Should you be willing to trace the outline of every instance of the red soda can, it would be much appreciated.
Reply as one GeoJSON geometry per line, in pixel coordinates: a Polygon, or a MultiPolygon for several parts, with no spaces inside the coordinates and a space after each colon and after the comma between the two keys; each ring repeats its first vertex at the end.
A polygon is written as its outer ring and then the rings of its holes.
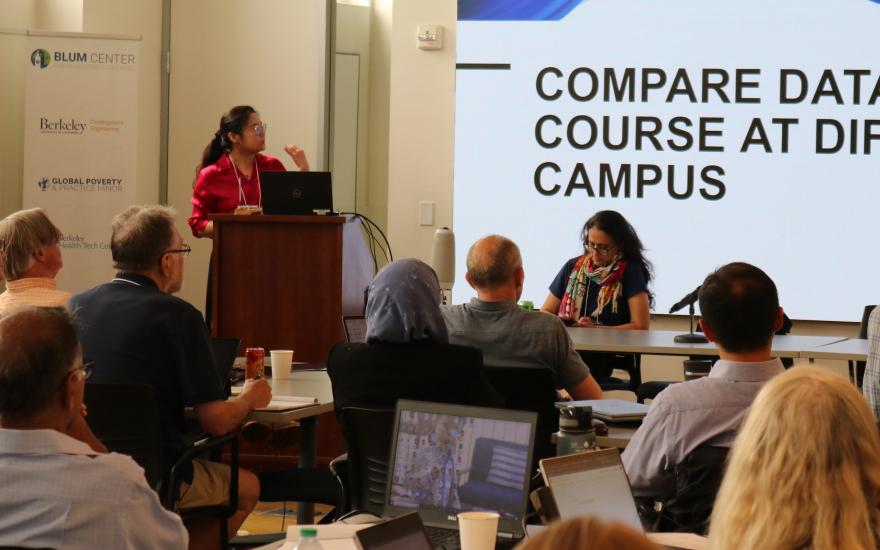
{"type": "Polygon", "coordinates": [[[262,348],[246,348],[245,355],[246,359],[245,376],[246,379],[256,379],[263,378],[264,374],[264,368],[265,350],[262,348]]]}

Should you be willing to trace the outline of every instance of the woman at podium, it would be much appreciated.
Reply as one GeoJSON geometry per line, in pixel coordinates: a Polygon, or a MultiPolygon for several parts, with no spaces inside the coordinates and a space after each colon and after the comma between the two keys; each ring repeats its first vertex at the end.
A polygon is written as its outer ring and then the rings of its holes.
{"type": "MultiPolygon", "coordinates": [[[[203,153],[194,187],[192,199],[193,208],[188,223],[196,237],[213,237],[213,223],[207,219],[209,214],[245,213],[261,207],[260,173],[268,171],[284,171],[285,167],[278,159],[261,153],[265,148],[266,124],[262,122],[259,113],[249,106],[235,106],[221,117],[219,127],[203,153]]],[[[309,171],[309,165],[305,152],[295,145],[288,144],[283,148],[301,171],[309,171]]]]}
{"type": "MultiPolygon", "coordinates": [[[[581,232],[584,253],[566,262],[549,287],[550,292],[541,309],[558,316],[568,324],[581,327],[605,327],[621,329],[649,329],[649,313],[652,297],[648,285],[652,277],[652,265],[644,256],[642,243],[632,225],[617,211],[599,211],[586,221],[581,232]]],[[[583,353],[584,358],[597,380],[608,377],[615,365],[610,354],[583,353]]]]}

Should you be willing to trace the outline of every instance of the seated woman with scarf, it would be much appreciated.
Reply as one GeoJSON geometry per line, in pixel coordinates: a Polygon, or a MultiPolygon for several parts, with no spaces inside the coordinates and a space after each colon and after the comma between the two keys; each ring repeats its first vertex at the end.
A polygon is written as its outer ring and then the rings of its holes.
{"type": "MultiPolygon", "coordinates": [[[[634,229],[619,212],[607,210],[598,212],[588,219],[582,229],[583,255],[568,260],[549,287],[550,293],[540,310],[560,316],[567,324],[587,328],[598,327],[620,329],[648,329],[650,321],[649,312],[653,299],[648,287],[652,277],[652,265],[643,255],[643,246],[634,229]]],[[[600,353],[580,353],[598,382],[609,377],[618,360],[614,354],[600,353]]]]}
{"type": "Polygon", "coordinates": [[[449,344],[446,325],[440,311],[440,291],[437,275],[427,264],[415,259],[405,259],[392,262],[380,270],[369,287],[366,308],[367,343],[338,343],[330,351],[326,365],[332,385],[336,415],[341,418],[342,408],[349,406],[393,409],[398,399],[406,399],[486,406],[500,406],[504,403],[491,386],[483,371],[482,352],[476,348],[449,344]]]}

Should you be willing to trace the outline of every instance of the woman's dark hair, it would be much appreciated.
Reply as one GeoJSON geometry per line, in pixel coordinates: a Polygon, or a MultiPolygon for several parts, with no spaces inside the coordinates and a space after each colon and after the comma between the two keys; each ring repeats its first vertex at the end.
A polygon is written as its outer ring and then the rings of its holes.
{"type": "Polygon", "coordinates": [[[219,128],[215,133],[213,138],[203,152],[201,163],[197,169],[197,173],[203,168],[215,163],[223,154],[231,149],[232,145],[228,137],[229,132],[240,135],[244,130],[248,120],[251,114],[257,112],[250,106],[243,105],[234,107],[227,112],[220,118],[219,128]]]}
{"type": "MultiPolygon", "coordinates": [[[[623,258],[627,260],[630,265],[637,265],[642,269],[647,286],[653,277],[653,266],[644,256],[644,247],[635,230],[632,226],[619,212],[611,210],[604,210],[596,213],[586,221],[581,231],[582,243],[585,251],[587,250],[588,234],[589,229],[595,229],[603,231],[611,237],[616,245],[621,249],[623,258]]],[[[648,289],[649,306],[654,307],[654,298],[652,292],[648,289]]]]}

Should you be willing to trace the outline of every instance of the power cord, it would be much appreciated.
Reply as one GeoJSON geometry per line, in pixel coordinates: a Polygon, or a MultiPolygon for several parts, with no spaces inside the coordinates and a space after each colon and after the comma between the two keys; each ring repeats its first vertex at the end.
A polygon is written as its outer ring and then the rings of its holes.
{"type": "Polygon", "coordinates": [[[339,212],[339,215],[345,215],[354,217],[363,222],[361,225],[368,240],[368,244],[374,264],[374,270],[378,272],[378,257],[377,247],[382,254],[386,263],[392,262],[394,260],[390,245],[386,235],[378,225],[368,217],[357,212],[339,212]],[[382,237],[381,241],[375,236],[374,229],[382,237]]]}

